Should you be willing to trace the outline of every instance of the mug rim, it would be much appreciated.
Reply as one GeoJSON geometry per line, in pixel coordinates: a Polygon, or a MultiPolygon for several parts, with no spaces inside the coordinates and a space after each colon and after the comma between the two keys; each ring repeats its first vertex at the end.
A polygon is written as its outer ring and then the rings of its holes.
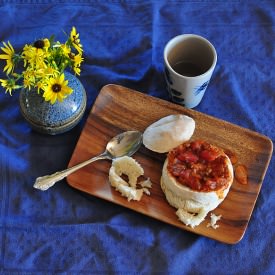
{"type": "Polygon", "coordinates": [[[209,40],[202,36],[195,34],[190,34],[192,33],[188,34],[184,34],[178,35],[172,38],[166,43],[163,54],[164,54],[164,57],[165,65],[172,71],[177,75],[180,77],[190,79],[203,76],[211,71],[213,71],[216,65],[217,61],[217,53],[215,48],[211,42],[209,40]],[[197,38],[204,41],[209,46],[213,53],[213,61],[211,65],[207,70],[207,71],[202,74],[201,74],[194,76],[187,76],[177,73],[172,67],[168,61],[167,57],[168,55],[168,47],[176,40],[180,40],[183,38],[193,38],[197,38]]]}

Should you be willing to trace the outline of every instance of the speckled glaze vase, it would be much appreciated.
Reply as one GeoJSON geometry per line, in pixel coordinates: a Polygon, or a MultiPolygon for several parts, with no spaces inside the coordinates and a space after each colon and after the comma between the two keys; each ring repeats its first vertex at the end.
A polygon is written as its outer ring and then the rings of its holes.
{"type": "Polygon", "coordinates": [[[68,72],[65,72],[65,77],[68,81],[68,85],[73,89],[73,93],[66,98],[61,102],[58,101],[54,104],[45,101],[41,94],[39,94],[35,91],[26,89],[21,90],[19,98],[20,107],[22,115],[34,130],[41,133],[53,135],[60,134],[68,131],[77,125],[80,121],[86,109],[87,98],[85,89],[79,79],[74,75],[68,72]]]}

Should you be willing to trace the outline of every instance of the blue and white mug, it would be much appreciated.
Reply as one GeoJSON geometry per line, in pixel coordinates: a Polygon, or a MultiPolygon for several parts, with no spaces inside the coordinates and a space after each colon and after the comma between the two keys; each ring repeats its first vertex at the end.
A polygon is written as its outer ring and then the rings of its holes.
{"type": "Polygon", "coordinates": [[[206,39],[201,36],[193,34],[184,34],[175,37],[167,43],[164,49],[164,54],[165,76],[168,90],[173,102],[180,104],[188,108],[194,108],[201,102],[217,62],[217,54],[213,45],[206,39]]]}

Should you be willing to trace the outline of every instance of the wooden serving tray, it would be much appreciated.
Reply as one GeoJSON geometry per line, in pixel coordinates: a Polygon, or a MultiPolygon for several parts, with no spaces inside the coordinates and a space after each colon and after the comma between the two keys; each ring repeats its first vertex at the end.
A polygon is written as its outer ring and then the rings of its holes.
{"type": "Polygon", "coordinates": [[[142,146],[138,152],[133,156],[143,167],[145,177],[149,177],[153,184],[150,197],[144,194],[141,201],[128,201],[110,186],[108,179],[108,173],[112,162],[105,160],[101,160],[87,166],[69,176],[67,180],[69,185],[79,190],[133,210],[182,229],[226,243],[233,244],[241,240],[245,232],[258,196],[272,154],[273,146],[270,139],[260,134],[227,122],[181,106],[131,90],[121,86],[110,84],[102,88],[96,100],[85,125],[68,166],[70,167],[103,152],[108,141],[117,134],[127,130],[139,130],[143,132],[151,123],[165,116],[172,114],[184,114],[193,118],[196,122],[196,128],[192,139],[203,139],[224,149],[228,149],[237,154],[239,163],[245,164],[248,169],[249,181],[247,185],[240,185],[235,179],[226,199],[213,212],[217,215],[222,215],[222,219],[218,222],[219,226],[216,230],[206,225],[210,220],[209,214],[204,222],[193,229],[186,226],[177,219],[176,210],[168,204],[160,186],[160,180],[162,168],[166,155],[155,153],[142,146]]]}

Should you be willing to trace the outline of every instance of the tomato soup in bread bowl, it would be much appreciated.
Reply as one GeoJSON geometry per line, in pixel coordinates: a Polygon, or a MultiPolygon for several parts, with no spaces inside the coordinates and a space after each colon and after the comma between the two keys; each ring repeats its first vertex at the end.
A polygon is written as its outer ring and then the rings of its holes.
{"type": "Polygon", "coordinates": [[[192,227],[199,225],[204,219],[208,212],[216,208],[224,199],[228,193],[233,181],[233,167],[229,158],[223,150],[205,141],[200,140],[196,140],[183,143],[170,151],[169,152],[163,167],[161,181],[161,187],[170,205],[178,209],[176,213],[180,221],[192,227]]]}

